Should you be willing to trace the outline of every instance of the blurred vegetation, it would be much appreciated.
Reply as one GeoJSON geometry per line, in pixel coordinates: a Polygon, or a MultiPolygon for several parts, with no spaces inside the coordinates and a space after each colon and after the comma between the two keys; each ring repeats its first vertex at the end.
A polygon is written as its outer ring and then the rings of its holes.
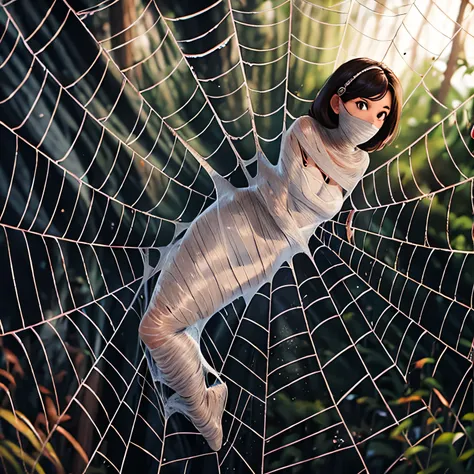
{"type": "MultiPolygon", "coordinates": [[[[78,454],[85,464],[90,460],[77,439],[62,425],[72,419],[70,415],[63,413],[60,417],[52,397],[58,394],[53,394],[49,389],[40,384],[36,386],[34,378],[25,377],[25,373],[20,360],[9,348],[1,347],[1,359],[5,365],[5,369],[0,369],[0,388],[2,392],[0,396],[0,453],[4,473],[14,472],[20,474],[25,472],[29,469],[40,474],[51,472],[62,474],[66,472],[60,458],[52,444],[46,439],[52,428],[61,435],[64,439],[78,454]],[[28,407],[31,414],[37,411],[34,421],[28,416],[12,406],[12,400],[22,397],[21,393],[27,393],[39,389],[42,400],[41,407],[28,407]],[[42,454],[54,470],[42,466],[43,462],[35,462],[35,459],[42,454]],[[15,394],[20,389],[20,395],[15,394]]],[[[82,364],[84,360],[84,353],[72,347],[71,352],[76,353],[75,360],[77,364],[82,364]]],[[[55,382],[61,384],[66,375],[63,371],[55,375],[55,382]]],[[[65,398],[70,400],[70,395],[65,398]]]]}
{"type": "MultiPolygon", "coordinates": [[[[468,474],[474,471],[474,412],[468,412],[459,417],[442,394],[443,389],[441,385],[431,374],[430,368],[435,362],[434,358],[427,357],[414,362],[412,372],[419,380],[417,387],[407,384],[403,392],[396,398],[389,400],[389,405],[406,409],[407,415],[397,426],[375,436],[378,416],[388,408],[378,399],[369,396],[347,395],[353,402],[354,410],[365,406],[364,418],[359,421],[360,425],[349,425],[354,441],[369,437],[359,448],[363,454],[370,473],[388,472],[396,474],[428,474],[438,472],[450,472],[458,474],[468,474]],[[413,405],[424,410],[413,414],[413,405]]],[[[313,424],[305,427],[305,433],[320,433],[317,438],[317,448],[323,452],[331,452],[331,446],[342,447],[347,440],[342,439],[339,433],[323,429],[331,425],[334,421],[321,400],[292,403],[288,395],[284,393],[279,395],[278,411],[267,413],[269,421],[276,418],[305,419],[317,413],[322,413],[312,418],[313,424]]],[[[324,458],[312,461],[309,469],[307,464],[291,468],[294,473],[318,472],[324,467],[332,472],[348,472],[344,467],[347,461],[343,456],[339,458],[332,456],[329,463],[324,466],[324,458]]],[[[303,460],[307,455],[306,451],[292,447],[278,460],[267,467],[273,469],[303,460]]],[[[282,445],[287,446],[303,438],[304,434],[293,430],[281,439],[282,445]]]]}

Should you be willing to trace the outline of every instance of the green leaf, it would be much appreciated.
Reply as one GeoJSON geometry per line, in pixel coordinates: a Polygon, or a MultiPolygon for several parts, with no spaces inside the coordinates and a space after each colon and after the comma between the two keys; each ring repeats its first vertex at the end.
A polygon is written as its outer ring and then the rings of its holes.
{"type": "Polygon", "coordinates": [[[6,409],[0,408],[0,417],[12,425],[17,431],[22,433],[31,443],[36,450],[41,450],[41,445],[42,441],[40,437],[23,421],[14,413],[6,409]]]}
{"type": "Polygon", "coordinates": [[[9,462],[13,467],[18,474],[22,474],[22,468],[13,455],[6,449],[2,446],[0,444],[0,456],[9,462]]]}
{"type": "Polygon", "coordinates": [[[10,449],[17,457],[25,462],[28,466],[33,467],[35,464],[35,471],[39,474],[46,474],[44,470],[40,464],[35,462],[33,458],[23,450],[19,447],[10,441],[5,439],[4,443],[7,444],[10,449]]]}
{"type": "Polygon", "coordinates": [[[0,408],[0,417],[9,423],[19,432],[20,432],[28,439],[35,449],[41,452],[53,462],[58,469],[58,473],[64,473],[64,469],[50,442],[46,443],[46,449],[42,451],[41,447],[43,442],[36,430],[28,418],[21,412],[17,410],[14,413],[6,409],[0,408]]]}
{"type": "Polygon", "coordinates": [[[426,423],[427,425],[436,424],[442,424],[444,421],[444,417],[442,416],[437,418],[429,417],[426,423]]]}
{"type": "Polygon", "coordinates": [[[432,377],[427,377],[421,382],[431,388],[437,388],[438,390],[442,390],[442,387],[437,380],[432,377]]]}
{"type": "Polygon", "coordinates": [[[460,456],[458,457],[459,461],[465,461],[471,458],[474,454],[474,448],[465,452],[460,456]]]}
{"type": "Polygon", "coordinates": [[[416,445],[418,446],[413,446],[409,448],[404,452],[404,456],[407,458],[409,458],[416,455],[421,452],[425,451],[428,449],[426,447],[421,445],[416,445]]]}
{"type": "Polygon", "coordinates": [[[474,413],[472,412],[465,414],[461,419],[465,421],[474,421],[474,413]]]}
{"type": "Polygon", "coordinates": [[[405,430],[409,429],[413,422],[412,419],[409,418],[405,420],[398,426],[390,433],[390,438],[394,438],[400,434],[405,430]]]}
{"type": "Polygon", "coordinates": [[[448,444],[451,445],[459,439],[464,436],[464,433],[460,432],[453,433],[451,432],[445,432],[440,435],[435,441],[434,445],[448,444]]]}
{"type": "Polygon", "coordinates": [[[468,340],[464,338],[460,338],[459,343],[460,344],[466,347],[471,348],[472,346],[472,341],[468,340]]]}

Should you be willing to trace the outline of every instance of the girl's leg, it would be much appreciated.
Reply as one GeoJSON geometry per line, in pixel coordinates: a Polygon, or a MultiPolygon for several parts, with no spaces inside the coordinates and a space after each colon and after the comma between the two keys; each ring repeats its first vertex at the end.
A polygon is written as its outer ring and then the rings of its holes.
{"type": "Polygon", "coordinates": [[[219,233],[208,219],[208,215],[202,215],[187,231],[179,248],[162,270],[150,304],[140,324],[139,331],[140,337],[148,347],[163,376],[165,383],[179,394],[185,407],[184,411],[205,438],[212,449],[216,451],[221,448],[223,435],[221,420],[227,397],[227,387],[224,383],[207,388],[198,344],[183,330],[199,320],[210,316],[237,297],[236,290],[239,286],[234,274],[226,259],[222,260],[217,257],[222,244],[219,233]]]}
{"type": "MultiPolygon", "coordinates": [[[[151,355],[161,370],[165,383],[179,394],[185,407],[184,411],[215,452],[221,449],[223,434],[221,422],[223,412],[227,398],[227,386],[222,384],[207,388],[205,382],[199,348],[194,339],[184,332],[171,332],[154,347],[150,347],[151,355]]],[[[143,340],[147,340],[146,333],[156,327],[152,316],[140,325],[140,335],[143,340]]]]}
{"type": "Polygon", "coordinates": [[[198,345],[183,330],[201,320],[209,317],[240,296],[268,281],[278,267],[288,247],[288,241],[271,217],[264,218],[266,211],[251,192],[242,192],[220,209],[221,213],[219,221],[216,207],[208,207],[188,229],[174,255],[170,255],[160,275],[149,307],[141,322],[139,330],[141,339],[148,346],[153,357],[163,374],[166,384],[178,393],[186,406],[186,413],[214,450],[219,450],[222,442],[221,418],[227,398],[227,385],[219,384],[207,390],[198,345]],[[226,246],[222,233],[223,228],[231,242],[226,246]]]}

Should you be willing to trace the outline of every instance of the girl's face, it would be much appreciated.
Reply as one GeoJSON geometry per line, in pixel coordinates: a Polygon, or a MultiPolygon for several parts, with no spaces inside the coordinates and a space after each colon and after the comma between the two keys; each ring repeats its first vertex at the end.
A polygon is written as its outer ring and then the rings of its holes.
{"type": "MultiPolygon", "coordinates": [[[[389,89],[383,98],[376,101],[367,98],[359,97],[350,100],[344,103],[344,106],[351,115],[355,116],[371,123],[376,127],[380,129],[390,113],[390,109],[392,102],[392,94],[389,89]]],[[[339,114],[339,96],[334,94],[330,102],[335,113],[339,114]]]]}

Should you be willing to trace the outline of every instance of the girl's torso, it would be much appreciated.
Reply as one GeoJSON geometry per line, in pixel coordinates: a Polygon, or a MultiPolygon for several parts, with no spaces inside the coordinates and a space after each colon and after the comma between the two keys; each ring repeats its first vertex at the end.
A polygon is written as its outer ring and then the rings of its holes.
{"type": "Polygon", "coordinates": [[[254,188],[261,195],[269,210],[278,219],[292,220],[292,226],[301,229],[314,229],[321,223],[331,218],[340,211],[344,200],[345,191],[330,174],[325,172],[318,166],[309,153],[305,153],[298,135],[293,125],[283,134],[278,165],[274,166],[265,159],[259,161],[257,182],[254,188]],[[307,166],[304,166],[306,160],[307,166]]]}

